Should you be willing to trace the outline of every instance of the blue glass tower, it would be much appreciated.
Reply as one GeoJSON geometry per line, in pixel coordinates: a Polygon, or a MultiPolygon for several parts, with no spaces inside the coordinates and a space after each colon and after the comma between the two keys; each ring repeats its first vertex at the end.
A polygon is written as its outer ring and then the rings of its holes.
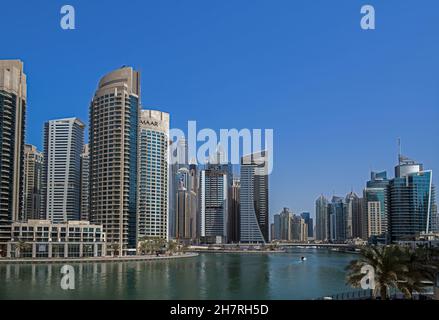
{"type": "Polygon", "coordinates": [[[435,189],[433,183],[433,172],[430,170],[424,171],[422,165],[410,159],[400,156],[399,165],[395,167],[395,178],[390,181],[388,194],[389,206],[390,232],[392,241],[414,240],[422,233],[428,233],[434,231],[436,218],[436,214],[435,189]]]}

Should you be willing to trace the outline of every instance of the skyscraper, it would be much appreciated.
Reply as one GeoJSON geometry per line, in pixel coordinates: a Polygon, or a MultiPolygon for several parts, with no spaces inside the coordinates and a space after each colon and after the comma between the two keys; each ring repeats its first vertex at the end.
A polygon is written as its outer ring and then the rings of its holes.
{"type": "Polygon", "coordinates": [[[140,146],[139,163],[140,167],[138,221],[138,239],[145,237],[168,239],[168,183],[169,179],[168,172],[168,147],[170,118],[168,113],[154,110],[142,110],[140,122],[140,136],[139,140],[140,146]]]}
{"type": "Polygon", "coordinates": [[[384,170],[383,172],[371,172],[371,178],[367,183],[366,187],[363,192],[364,196],[364,211],[363,230],[366,230],[362,234],[364,239],[368,239],[372,237],[373,239],[380,240],[380,242],[387,242],[388,232],[388,201],[387,196],[389,181],[387,178],[387,174],[384,170]]]}
{"type": "Polygon", "coordinates": [[[188,148],[187,144],[186,139],[183,137],[174,142],[170,142],[171,147],[170,149],[169,174],[169,217],[168,226],[169,238],[173,239],[177,238],[177,208],[177,194],[182,192],[179,192],[180,176],[179,178],[178,170],[182,168],[189,170],[188,153],[188,148]]]}
{"type": "Polygon", "coordinates": [[[45,159],[43,175],[43,216],[53,223],[62,223],[72,220],[79,220],[80,216],[80,194],[81,162],[80,157],[83,147],[85,124],[77,118],[66,118],[64,119],[52,120],[45,123],[44,132],[44,159],[45,159]]]}
{"type": "Polygon", "coordinates": [[[183,167],[178,170],[177,175],[179,183],[178,184],[176,202],[176,240],[186,243],[194,243],[197,239],[197,190],[198,179],[196,165],[190,165],[188,169],[183,167]]]}
{"type": "Polygon", "coordinates": [[[343,197],[333,196],[331,201],[328,205],[329,225],[329,239],[333,242],[342,242],[346,240],[346,209],[343,197]]]}
{"type": "Polygon", "coordinates": [[[433,231],[436,218],[436,212],[435,189],[433,183],[433,172],[430,170],[424,170],[423,165],[405,157],[399,155],[399,163],[395,168],[395,178],[389,181],[389,186],[388,199],[389,203],[390,233],[392,241],[409,240],[413,240],[422,233],[429,233],[433,231]]]}
{"type": "Polygon", "coordinates": [[[328,202],[326,198],[322,195],[316,200],[316,240],[323,241],[328,241],[329,239],[329,223],[328,206],[328,202]]]}
{"type": "Polygon", "coordinates": [[[20,220],[25,221],[31,219],[35,220],[40,218],[42,195],[42,190],[41,186],[44,158],[43,153],[38,151],[36,147],[32,145],[26,144],[24,151],[23,197],[24,198],[23,213],[20,220]]]}
{"type": "Polygon", "coordinates": [[[82,152],[80,157],[81,159],[81,179],[80,184],[81,196],[80,215],[80,219],[84,221],[90,221],[89,212],[89,207],[90,203],[89,199],[90,187],[90,160],[89,145],[85,144],[82,152]]]}
{"type": "Polygon", "coordinates": [[[313,238],[314,236],[314,229],[313,220],[311,217],[309,212],[303,212],[302,214],[301,212],[301,217],[304,219],[308,229],[307,232],[308,237],[313,238]]]}
{"type": "Polygon", "coordinates": [[[273,229],[271,235],[271,240],[281,240],[281,236],[280,238],[281,232],[281,219],[280,214],[275,214],[274,217],[273,229]]]}
{"type": "Polygon", "coordinates": [[[0,203],[0,255],[6,254],[5,244],[10,238],[11,232],[10,228],[12,221],[17,221],[22,210],[22,175],[24,155],[24,141],[25,117],[27,96],[26,77],[23,71],[23,63],[18,60],[0,60],[0,169],[0,190],[1,194],[0,203]]]}
{"type": "Polygon", "coordinates": [[[363,220],[362,219],[362,199],[358,197],[356,193],[352,191],[345,197],[345,235],[346,239],[351,239],[361,237],[361,234],[358,229],[359,221],[363,220]]]}
{"type": "Polygon", "coordinates": [[[269,191],[268,174],[268,161],[272,161],[268,158],[268,152],[263,151],[242,157],[241,162],[241,176],[240,203],[240,241],[244,243],[263,243],[268,242],[269,222],[268,223],[269,213],[269,202],[268,195],[269,191]]]}
{"type": "Polygon", "coordinates": [[[229,197],[230,195],[229,188],[231,184],[230,166],[213,163],[209,163],[200,173],[200,200],[200,236],[202,241],[206,243],[226,243],[227,239],[228,231],[227,232],[229,213],[229,197]]]}
{"type": "Polygon", "coordinates": [[[228,240],[232,243],[238,243],[240,240],[240,179],[234,177],[231,190],[231,197],[229,213],[229,225],[228,229],[229,233],[228,240]]]}
{"type": "Polygon", "coordinates": [[[290,241],[294,240],[293,239],[292,226],[293,214],[290,209],[286,208],[283,208],[282,212],[279,214],[280,218],[280,224],[279,231],[280,229],[279,236],[279,240],[290,241]]]}
{"type": "Polygon", "coordinates": [[[90,218],[93,223],[102,225],[106,233],[109,251],[114,254],[124,255],[136,251],[137,233],[137,191],[140,103],[140,74],[129,67],[122,67],[104,76],[100,81],[96,92],[90,106],[90,126],[89,130],[90,164],[90,218]]]}

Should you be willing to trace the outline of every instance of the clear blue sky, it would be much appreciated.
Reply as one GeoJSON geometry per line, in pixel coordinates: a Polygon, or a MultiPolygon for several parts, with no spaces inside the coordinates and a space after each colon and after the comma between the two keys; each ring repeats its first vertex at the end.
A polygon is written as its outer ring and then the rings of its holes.
{"type": "Polygon", "coordinates": [[[360,193],[371,169],[393,171],[397,156],[396,138],[402,137],[404,153],[424,163],[426,168],[437,170],[439,161],[438,141],[439,99],[439,2],[435,0],[410,1],[406,0],[272,0],[223,0],[105,1],[101,0],[63,1],[32,1],[16,0],[1,2],[1,59],[23,59],[28,78],[27,142],[41,147],[43,122],[50,119],[73,116],[88,120],[88,106],[100,77],[107,72],[123,65],[131,65],[142,72],[142,100],[145,107],[159,108],[171,113],[173,127],[185,128],[187,120],[197,120],[199,127],[219,128],[273,128],[275,137],[275,163],[271,182],[270,209],[272,214],[280,211],[283,206],[291,207],[296,212],[311,211],[314,216],[314,201],[320,193],[345,195],[351,188],[360,193]],[[59,27],[60,9],[63,4],[72,4],[76,7],[77,30],[65,31],[59,27]],[[377,19],[375,32],[360,30],[360,7],[365,4],[375,5],[377,19]]]}

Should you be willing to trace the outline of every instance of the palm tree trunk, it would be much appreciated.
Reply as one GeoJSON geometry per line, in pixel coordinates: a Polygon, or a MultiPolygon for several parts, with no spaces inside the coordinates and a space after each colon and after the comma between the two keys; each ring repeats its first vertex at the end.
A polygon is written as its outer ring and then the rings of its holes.
{"type": "Polygon", "coordinates": [[[388,290],[387,286],[383,285],[380,287],[380,291],[381,299],[383,300],[387,300],[389,299],[388,294],[388,290]]]}

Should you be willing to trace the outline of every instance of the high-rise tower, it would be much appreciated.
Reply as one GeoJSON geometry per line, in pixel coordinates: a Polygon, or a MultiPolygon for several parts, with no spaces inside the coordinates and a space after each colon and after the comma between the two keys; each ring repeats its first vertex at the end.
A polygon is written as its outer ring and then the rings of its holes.
{"type": "Polygon", "coordinates": [[[22,174],[24,155],[24,136],[26,104],[27,98],[26,76],[23,71],[23,63],[18,60],[0,60],[0,255],[5,254],[5,248],[2,244],[10,239],[10,226],[12,222],[18,220],[22,207],[22,174]]]}
{"type": "Polygon", "coordinates": [[[80,157],[81,161],[81,177],[80,186],[81,198],[80,203],[81,201],[80,208],[80,219],[84,221],[90,221],[89,212],[89,207],[90,203],[89,199],[90,187],[90,160],[89,145],[85,144],[82,152],[80,157]]]}
{"type": "Polygon", "coordinates": [[[376,240],[381,239],[381,242],[387,242],[388,232],[388,201],[387,196],[389,181],[387,178],[387,174],[384,170],[383,172],[371,172],[371,179],[367,182],[367,186],[364,190],[364,213],[362,238],[367,239],[371,237],[376,240]]]}
{"type": "Polygon", "coordinates": [[[89,130],[90,164],[90,218],[93,223],[102,224],[107,236],[109,253],[123,255],[136,250],[137,234],[137,191],[138,169],[138,148],[140,105],[140,75],[130,67],[122,67],[104,76],[100,81],[96,92],[90,106],[90,126],[89,130]]]}
{"type": "Polygon", "coordinates": [[[23,197],[23,213],[20,219],[23,221],[40,219],[42,195],[42,189],[41,187],[44,158],[43,153],[38,151],[35,146],[26,144],[24,151],[23,197]]]}
{"type": "Polygon", "coordinates": [[[428,233],[435,231],[437,210],[436,211],[435,190],[433,183],[433,174],[432,170],[424,170],[423,165],[405,157],[399,156],[399,163],[395,168],[395,178],[389,181],[388,201],[389,209],[390,235],[392,241],[407,240],[411,240],[415,239],[422,233],[428,233]]]}
{"type": "Polygon", "coordinates": [[[328,201],[322,194],[316,201],[316,236],[316,240],[324,241],[328,241],[329,239],[329,224],[328,205],[328,201]]]}
{"type": "Polygon", "coordinates": [[[268,153],[262,150],[261,152],[255,153],[242,157],[241,162],[241,169],[240,180],[241,184],[240,193],[240,241],[244,243],[264,243],[269,241],[269,202],[268,195],[269,191],[268,176],[268,153]]]}
{"type": "Polygon", "coordinates": [[[42,209],[44,218],[54,223],[62,223],[71,220],[79,220],[80,216],[80,156],[82,151],[84,138],[84,130],[85,126],[83,122],[77,118],[66,118],[62,119],[52,120],[45,123],[44,132],[44,156],[43,185],[43,202],[42,209]]]}
{"type": "Polygon", "coordinates": [[[137,230],[139,239],[143,237],[168,239],[168,184],[169,180],[168,173],[168,152],[169,130],[170,117],[168,113],[152,110],[142,110],[140,119],[139,152],[139,185],[138,226],[137,230]]]}

